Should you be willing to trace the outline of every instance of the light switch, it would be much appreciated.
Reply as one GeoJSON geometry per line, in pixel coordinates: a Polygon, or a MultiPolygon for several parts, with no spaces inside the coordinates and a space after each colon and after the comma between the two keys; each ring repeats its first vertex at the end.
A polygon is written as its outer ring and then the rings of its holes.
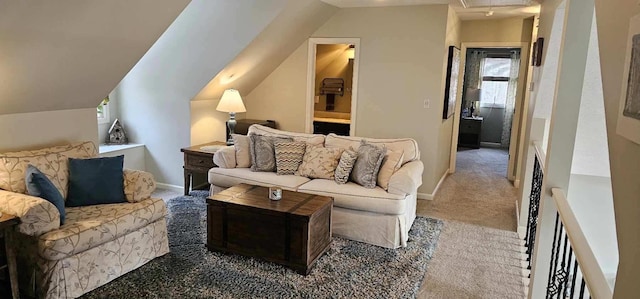
{"type": "Polygon", "coordinates": [[[431,100],[428,99],[424,100],[424,107],[425,109],[429,109],[430,107],[430,101],[431,100]]]}

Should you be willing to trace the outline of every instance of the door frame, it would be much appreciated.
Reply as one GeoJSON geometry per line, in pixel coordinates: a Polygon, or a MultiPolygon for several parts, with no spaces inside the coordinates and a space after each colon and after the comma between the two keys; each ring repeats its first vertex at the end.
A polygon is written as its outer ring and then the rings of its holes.
{"type": "MultiPolygon", "coordinates": [[[[462,92],[464,87],[464,78],[466,63],[467,48],[520,48],[520,58],[521,56],[518,84],[518,88],[516,94],[516,99],[514,110],[514,115],[512,121],[510,145],[509,146],[509,160],[507,172],[507,178],[511,181],[515,180],[515,173],[514,169],[520,169],[521,165],[514,165],[517,163],[521,163],[523,159],[516,159],[516,153],[522,152],[519,148],[520,144],[517,139],[517,133],[524,131],[520,126],[523,108],[528,106],[529,97],[525,96],[527,88],[525,87],[527,76],[527,69],[529,58],[530,43],[526,42],[463,42],[461,45],[461,69],[463,70],[459,75],[458,81],[463,83],[458,85],[457,96],[462,102],[462,92]]],[[[455,173],[457,157],[457,146],[459,134],[459,127],[461,116],[461,104],[457,103],[455,109],[450,158],[449,174],[455,173]]],[[[520,134],[520,138],[524,137],[520,134]]]]}
{"type": "Polygon", "coordinates": [[[355,136],[356,129],[356,125],[358,90],[358,82],[360,50],[360,38],[309,38],[308,43],[307,83],[306,102],[305,133],[313,133],[314,104],[315,94],[316,53],[317,45],[326,44],[351,44],[355,45],[353,64],[352,93],[351,102],[350,125],[350,136],[355,136]]]}

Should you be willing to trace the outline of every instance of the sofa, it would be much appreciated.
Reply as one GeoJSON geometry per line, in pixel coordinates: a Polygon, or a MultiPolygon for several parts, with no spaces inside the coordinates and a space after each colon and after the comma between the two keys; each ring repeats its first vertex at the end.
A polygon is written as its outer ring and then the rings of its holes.
{"type": "MultiPolygon", "coordinates": [[[[236,167],[236,149],[232,146],[222,148],[214,154],[214,163],[218,166],[209,170],[208,177],[212,193],[242,183],[264,186],[279,186],[284,189],[325,196],[334,197],[334,207],[332,213],[332,231],[334,235],[387,248],[405,247],[408,240],[408,233],[416,217],[417,189],[422,183],[423,164],[420,160],[420,153],[416,141],[408,138],[398,139],[381,139],[365,138],[366,142],[392,150],[403,152],[402,166],[390,177],[387,191],[378,186],[370,190],[351,181],[341,185],[330,179],[315,179],[294,175],[279,175],[273,172],[255,172],[248,168],[236,167]]],[[[247,135],[255,134],[264,136],[287,137],[297,140],[303,140],[309,144],[319,144],[325,147],[352,148],[357,149],[363,137],[338,136],[334,134],[324,135],[289,132],[252,124],[247,135]]]]}
{"type": "Polygon", "coordinates": [[[28,164],[34,165],[45,174],[66,200],[69,175],[67,158],[91,158],[97,156],[96,145],[90,141],[29,151],[0,153],[0,212],[18,216],[21,222],[14,233],[14,237],[17,254],[19,282],[22,293],[39,298],[76,298],[152,260],[169,252],[166,222],[167,209],[162,199],[150,198],[156,186],[152,175],[143,171],[124,170],[124,191],[127,202],[123,203],[72,207],[65,207],[66,217],[65,223],[60,225],[60,211],[50,202],[41,198],[27,195],[25,180],[25,172],[28,164]]]}

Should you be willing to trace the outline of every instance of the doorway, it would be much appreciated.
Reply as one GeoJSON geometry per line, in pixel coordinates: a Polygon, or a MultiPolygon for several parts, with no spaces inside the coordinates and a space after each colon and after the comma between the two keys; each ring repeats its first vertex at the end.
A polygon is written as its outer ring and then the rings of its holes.
{"type": "MultiPolygon", "coordinates": [[[[457,162],[464,163],[472,161],[475,166],[482,165],[484,171],[491,169],[490,173],[502,176],[514,181],[516,164],[518,160],[516,156],[518,143],[521,113],[523,105],[524,85],[527,74],[527,52],[526,44],[516,43],[510,45],[505,44],[497,45],[484,44],[486,45],[463,44],[463,55],[464,73],[460,76],[463,83],[459,91],[462,99],[456,109],[456,113],[454,129],[454,138],[452,138],[451,173],[455,172],[457,162]]],[[[457,165],[468,169],[470,165],[457,165]]]]}
{"type": "Polygon", "coordinates": [[[310,38],[309,45],[307,87],[307,102],[306,133],[323,134],[334,133],[338,135],[350,136],[355,135],[357,96],[357,86],[359,54],[359,38],[310,38]]]}

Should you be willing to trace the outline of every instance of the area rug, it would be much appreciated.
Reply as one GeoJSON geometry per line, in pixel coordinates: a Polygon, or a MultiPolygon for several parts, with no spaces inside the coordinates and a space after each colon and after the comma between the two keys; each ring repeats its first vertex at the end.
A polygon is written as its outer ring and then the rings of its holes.
{"type": "Polygon", "coordinates": [[[420,288],[443,226],[443,221],[420,217],[415,220],[407,247],[394,250],[379,247],[334,236],[331,247],[319,260],[309,275],[303,276],[285,267],[257,259],[208,251],[205,246],[206,234],[206,192],[195,191],[189,196],[182,196],[168,200],[168,233],[171,252],[87,294],[83,298],[414,298],[420,288]]]}

